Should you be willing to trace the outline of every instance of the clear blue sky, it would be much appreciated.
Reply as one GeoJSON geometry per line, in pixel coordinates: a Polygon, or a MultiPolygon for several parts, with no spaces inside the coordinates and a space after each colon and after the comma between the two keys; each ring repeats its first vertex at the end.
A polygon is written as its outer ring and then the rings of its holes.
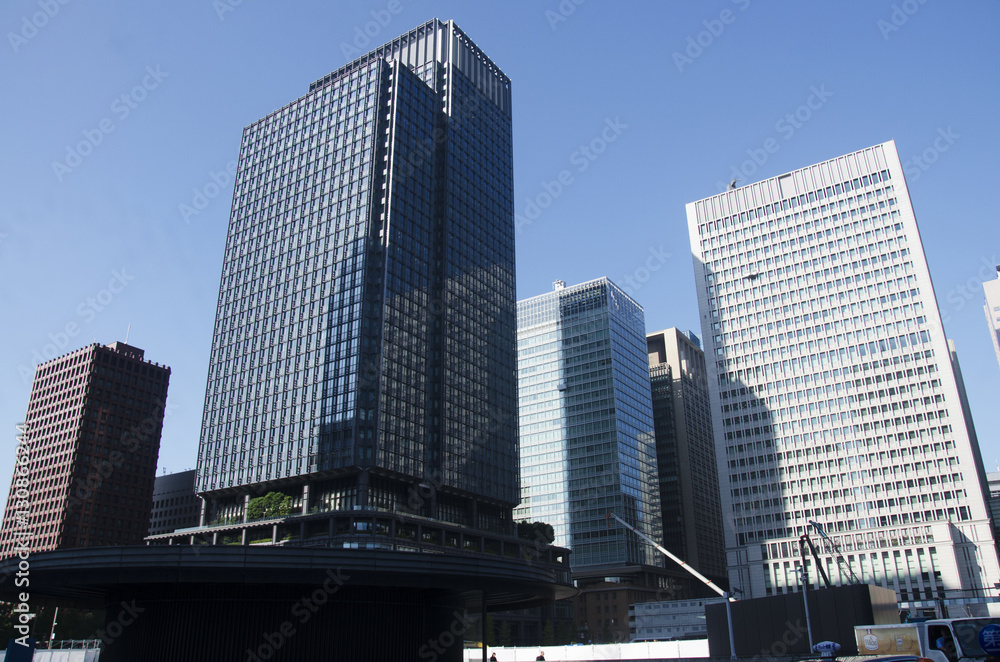
{"type": "Polygon", "coordinates": [[[173,370],[159,464],[172,472],[194,467],[231,191],[225,168],[237,158],[242,128],[306,92],[310,83],[360,54],[435,16],[455,21],[513,80],[516,211],[526,220],[517,231],[518,297],[547,292],[556,278],[572,284],[605,275],[627,287],[646,310],[647,329],[699,327],[684,204],[713,194],[740,169],[745,184],[893,138],[901,153],[948,335],[956,340],[987,468],[1000,458],[1000,373],[986,328],[981,285],[1000,260],[1000,219],[995,203],[1000,149],[997,110],[1000,105],[1000,4],[994,0],[851,0],[838,2],[680,1],[516,0],[489,2],[414,0],[264,2],[260,0],[188,0],[158,3],[7,0],[0,9],[0,77],[3,82],[0,164],[0,485],[5,496],[14,458],[14,424],[24,418],[36,356],[67,352],[89,343],[122,340],[131,323],[130,342],[173,370]],[[84,142],[79,159],[67,152],[84,142]]]}

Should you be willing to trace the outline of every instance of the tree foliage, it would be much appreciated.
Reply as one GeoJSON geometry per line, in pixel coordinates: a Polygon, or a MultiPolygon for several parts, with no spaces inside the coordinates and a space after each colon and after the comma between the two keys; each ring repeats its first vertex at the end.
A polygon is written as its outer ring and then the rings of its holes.
{"type": "Polygon", "coordinates": [[[291,498],[279,492],[270,492],[263,496],[254,498],[249,501],[247,508],[247,521],[271,518],[282,517],[288,515],[291,511],[291,498]]]}
{"type": "Polygon", "coordinates": [[[542,634],[542,645],[547,647],[555,645],[555,629],[551,618],[544,623],[542,634]]]}
{"type": "MultiPolygon", "coordinates": [[[[56,640],[71,639],[93,639],[99,637],[98,631],[104,627],[104,614],[102,610],[93,611],[61,607],[59,611],[55,634],[56,640]]],[[[36,615],[32,620],[32,636],[40,642],[47,642],[51,631],[55,608],[50,606],[39,606],[31,611],[36,615]]],[[[13,610],[14,603],[0,602],[0,637],[4,643],[21,635],[13,628],[18,616],[13,610]]]]}
{"type": "Polygon", "coordinates": [[[547,545],[552,544],[555,539],[554,530],[551,525],[543,522],[529,522],[525,520],[517,523],[517,533],[518,537],[527,539],[547,545]]]}
{"type": "Polygon", "coordinates": [[[488,613],[485,618],[485,636],[484,641],[488,646],[492,646],[496,645],[495,624],[492,615],[488,613]]]}
{"type": "Polygon", "coordinates": [[[511,646],[512,642],[512,636],[510,622],[504,619],[501,624],[499,636],[499,645],[503,647],[511,646]]]}

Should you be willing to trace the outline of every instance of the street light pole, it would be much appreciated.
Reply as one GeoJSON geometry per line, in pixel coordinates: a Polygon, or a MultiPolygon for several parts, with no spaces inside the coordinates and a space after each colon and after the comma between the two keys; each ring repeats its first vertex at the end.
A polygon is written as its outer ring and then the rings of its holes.
{"type": "Polygon", "coordinates": [[[723,594],[726,603],[728,628],[730,651],[731,651],[730,660],[737,660],[735,648],[733,619],[732,615],[730,593],[727,592],[723,594]]]}
{"type": "Polygon", "coordinates": [[[804,562],[803,562],[800,569],[801,570],[802,592],[808,636],[810,652],[813,651],[814,642],[809,611],[807,595],[808,575],[804,562]]]}
{"type": "Polygon", "coordinates": [[[53,643],[54,639],[55,629],[57,622],[59,608],[57,606],[54,613],[51,629],[50,632],[50,637],[48,646],[49,650],[53,648],[53,643]]]}

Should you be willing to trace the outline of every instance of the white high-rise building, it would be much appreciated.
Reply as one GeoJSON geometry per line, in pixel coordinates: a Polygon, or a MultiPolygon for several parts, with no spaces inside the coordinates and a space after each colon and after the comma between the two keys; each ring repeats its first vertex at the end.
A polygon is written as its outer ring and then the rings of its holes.
{"type": "MultiPolygon", "coordinates": [[[[978,447],[942,324],[921,241],[895,144],[889,142],[688,204],[687,209],[711,393],[730,582],[752,597],[798,590],[799,536],[808,532],[821,547],[824,566],[834,584],[850,582],[850,575],[896,590],[903,609],[924,613],[985,614],[1000,572],[981,481],[983,474],[978,447]],[[817,523],[842,550],[842,562],[809,522],[817,523]]],[[[819,575],[807,560],[810,582],[815,586],[819,575]]]]}
{"type": "Polygon", "coordinates": [[[998,361],[1000,363],[1000,265],[997,265],[997,279],[990,281],[984,282],[983,286],[986,298],[985,311],[991,334],[992,340],[998,361]]]}

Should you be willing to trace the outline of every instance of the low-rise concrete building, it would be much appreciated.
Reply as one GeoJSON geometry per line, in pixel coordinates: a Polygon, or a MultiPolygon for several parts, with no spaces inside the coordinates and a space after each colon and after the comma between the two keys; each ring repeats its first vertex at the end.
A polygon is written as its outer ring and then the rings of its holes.
{"type": "Polygon", "coordinates": [[[703,638],[707,637],[707,629],[705,613],[705,605],[724,601],[724,597],[689,600],[675,600],[639,603],[629,607],[629,628],[631,641],[652,640],[673,640],[703,638]]]}

